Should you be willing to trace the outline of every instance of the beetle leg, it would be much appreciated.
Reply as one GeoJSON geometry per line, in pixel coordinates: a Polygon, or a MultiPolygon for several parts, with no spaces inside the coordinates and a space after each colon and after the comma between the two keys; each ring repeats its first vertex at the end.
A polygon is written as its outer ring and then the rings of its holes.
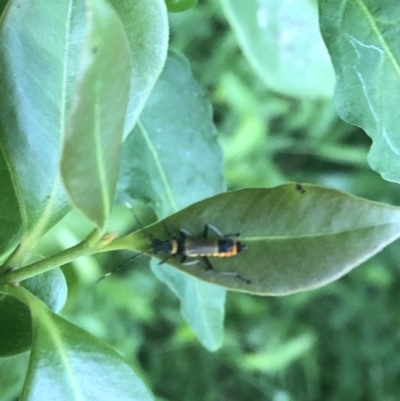
{"type": "Polygon", "coordinates": [[[200,261],[196,259],[192,259],[194,260],[186,261],[184,263],[180,263],[184,266],[192,266],[200,263],[200,261]]]}
{"type": "Polygon", "coordinates": [[[239,237],[240,235],[240,233],[236,233],[222,234],[222,232],[214,226],[210,224],[206,224],[204,228],[204,232],[203,237],[207,239],[208,229],[210,229],[220,237],[222,238],[239,237]]]}
{"type": "Polygon", "coordinates": [[[205,262],[207,259],[207,262],[203,263],[198,259],[193,259],[189,261],[187,261],[187,257],[188,256],[184,255],[181,260],[181,264],[185,266],[191,266],[199,264],[206,270],[213,270],[213,268],[211,264],[208,259],[209,258],[203,257],[202,258],[205,262]],[[208,265],[207,263],[208,261],[208,265]]]}
{"type": "Polygon", "coordinates": [[[190,232],[189,231],[184,229],[180,229],[179,232],[182,238],[190,237],[192,236],[190,232]]]}
{"type": "Polygon", "coordinates": [[[225,234],[224,237],[225,238],[238,237],[242,234],[238,233],[228,233],[230,234],[225,234]]]}
{"type": "Polygon", "coordinates": [[[208,270],[215,270],[212,265],[208,258],[209,257],[203,257],[202,259],[204,260],[205,264],[205,269],[208,270]]]}
{"type": "Polygon", "coordinates": [[[238,279],[245,282],[247,284],[251,284],[251,280],[247,279],[243,277],[238,273],[229,271],[222,271],[214,269],[214,268],[210,261],[208,257],[201,257],[202,261],[196,259],[188,261],[186,261],[187,257],[186,255],[181,259],[181,264],[185,266],[190,266],[194,265],[199,264],[207,271],[212,271],[217,274],[221,274],[223,275],[236,277],[238,279]]]}
{"type": "Polygon", "coordinates": [[[159,262],[158,264],[161,265],[167,262],[171,257],[171,255],[169,255],[169,256],[159,262]]]}
{"type": "Polygon", "coordinates": [[[169,236],[170,237],[174,239],[175,239],[175,235],[173,235],[171,231],[169,229],[167,225],[163,222],[163,225],[165,230],[169,236]]]}
{"type": "Polygon", "coordinates": [[[218,271],[218,273],[229,276],[233,276],[243,281],[247,284],[251,284],[251,280],[245,278],[240,275],[239,273],[227,271],[218,271]]]}
{"type": "Polygon", "coordinates": [[[223,271],[215,270],[208,258],[209,257],[203,257],[203,259],[206,265],[206,270],[210,271],[211,270],[218,274],[226,275],[229,276],[233,276],[243,281],[247,284],[251,284],[251,281],[241,276],[239,273],[227,271],[223,271]]]}

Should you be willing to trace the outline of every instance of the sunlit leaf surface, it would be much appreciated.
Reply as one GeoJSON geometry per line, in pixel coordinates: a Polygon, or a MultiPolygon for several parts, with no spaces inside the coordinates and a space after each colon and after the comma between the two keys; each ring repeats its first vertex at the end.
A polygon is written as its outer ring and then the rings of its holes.
{"type": "Polygon", "coordinates": [[[378,2],[371,0],[358,0],[346,1],[324,0],[320,2],[320,19],[321,29],[332,59],[338,79],[335,100],[339,114],[345,121],[363,128],[373,141],[368,160],[372,168],[382,175],[387,180],[400,183],[400,140],[398,120],[398,108],[400,88],[400,46],[398,26],[399,5],[397,1],[385,0],[378,2]]]}
{"type": "Polygon", "coordinates": [[[19,298],[28,305],[32,315],[33,331],[33,343],[29,368],[20,399],[25,400],[32,400],[42,399],[58,401],[66,400],[128,400],[149,401],[153,399],[143,383],[131,368],[115,350],[83,330],[72,324],[50,311],[41,301],[24,289],[15,287],[10,289],[10,293],[19,298]]]}
{"type": "Polygon", "coordinates": [[[330,59],[320,34],[318,24],[318,16],[316,2],[308,0],[222,0],[223,9],[236,35],[244,54],[260,78],[272,89],[283,94],[303,98],[332,97],[335,79],[330,59]]]}

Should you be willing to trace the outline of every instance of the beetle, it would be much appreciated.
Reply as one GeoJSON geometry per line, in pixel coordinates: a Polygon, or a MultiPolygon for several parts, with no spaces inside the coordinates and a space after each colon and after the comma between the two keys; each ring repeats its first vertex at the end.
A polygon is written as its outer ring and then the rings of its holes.
{"type": "MultiPolygon", "coordinates": [[[[179,229],[179,238],[172,234],[168,227],[164,224],[165,229],[171,238],[164,240],[156,239],[150,233],[145,230],[143,226],[135,216],[145,235],[149,238],[150,246],[148,250],[138,253],[114,270],[114,272],[118,270],[146,252],[151,252],[155,255],[162,253],[166,254],[165,258],[159,262],[160,265],[165,263],[171,258],[177,256],[181,256],[180,263],[185,266],[196,265],[203,261],[202,266],[209,271],[214,271],[220,274],[234,276],[250,285],[251,281],[243,277],[239,273],[228,271],[223,271],[215,270],[208,257],[231,257],[236,255],[246,249],[246,245],[234,238],[240,236],[241,233],[223,234],[214,226],[210,224],[205,224],[202,236],[198,237],[194,236],[188,231],[184,229],[179,229]],[[220,239],[210,238],[208,235],[210,230],[217,234],[220,239]],[[187,259],[192,258],[192,260],[187,259]]],[[[100,280],[112,274],[108,273],[99,279],[100,280]]]]}
{"type": "Polygon", "coordinates": [[[180,263],[185,266],[195,265],[200,262],[198,258],[203,259],[205,270],[213,270],[222,274],[235,276],[250,285],[250,280],[244,278],[239,274],[235,272],[223,271],[219,271],[215,270],[208,257],[232,257],[245,250],[247,245],[233,238],[240,236],[241,233],[223,234],[214,226],[210,224],[205,224],[202,236],[198,237],[194,236],[185,229],[179,229],[180,237],[176,238],[169,230],[166,225],[165,228],[171,238],[166,240],[155,239],[148,234],[151,244],[151,250],[153,254],[164,253],[168,256],[159,262],[159,264],[165,263],[172,257],[181,256],[180,263]],[[210,230],[219,236],[219,239],[209,238],[208,234],[210,230]],[[188,258],[197,258],[189,262],[188,258]]]}
{"type": "Polygon", "coordinates": [[[237,237],[241,235],[238,233],[223,235],[216,227],[209,224],[205,224],[203,234],[201,237],[196,237],[190,234],[186,229],[179,229],[180,236],[179,240],[166,228],[167,231],[172,238],[168,240],[151,239],[152,249],[154,254],[162,252],[170,254],[171,256],[182,255],[181,263],[184,263],[188,257],[228,257],[233,256],[245,249],[246,245],[241,242],[234,240],[233,237],[237,237]],[[207,236],[210,229],[220,237],[220,239],[212,239],[207,236]]]}

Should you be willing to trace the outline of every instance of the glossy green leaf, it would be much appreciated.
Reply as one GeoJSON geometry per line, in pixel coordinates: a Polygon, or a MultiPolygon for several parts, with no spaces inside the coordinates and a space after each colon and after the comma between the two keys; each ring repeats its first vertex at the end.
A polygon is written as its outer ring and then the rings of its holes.
{"type": "Polygon", "coordinates": [[[4,10],[9,0],[0,0],[0,17],[1,15],[1,14],[4,10]]]}
{"type": "Polygon", "coordinates": [[[193,7],[197,2],[197,0],[165,0],[165,2],[167,6],[169,12],[181,12],[193,7]]]}
{"type": "Polygon", "coordinates": [[[168,266],[158,266],[159,261],[152,258],[151,267],[156,276],[168,286],[181,302],[181,312],[184,318],[191,326],[202,344],[211,351],[214,351],[221,347],[223,339],[223,326],[226,291],[215,285],[202,282],[186,274],[179,272],[176,275],[176,270],[172,269],[168,266]]]}
{"type": "Polygon", "coordinates": [[[75,71],[81,45],[84,9],[82,0],[62,0],[57,2],[20,0],[10,2],[0,22],[0,96],[2,103],[0,110],[0,117],[2,128],[0,135],[0,144],[7,162],[20,209],[25,231],[22,248],[30,249],[47,229],[56,223],[69,209],[67,197],[59,178],[59,160],[60,138],[64,132],[66,124],[66,115],[71,102],[75,71]]]}
{"type": "Polygon", "coordinates": [[[21,390],[25,376],[28,365],[28,359],[29,355],[26,353],[23,354],[6,358],[0,358],[0,401],[4,401],[17,400],[21,390]]]}
{"type": "Polygon", "coordinates": [[[101,400],[136,400],[145,401],[153,399],[143,383],[118,353],[109,346],[88,333],[53,313],[37,298],[22,288],[12,288],[13,294],[28,304],[32,314],[34,343],[32,348],[30,364],[20,401],[42,399],[59,401],[86,400],[94,401],[101,400]]]}
{"type": "Polygon", "coordinates": [[[67,300],[68,290],[65,276],[60,268],[56,268],[47,272],[23,281],[21,285],[44,302],[51,310],[57,313],[61,311],[67,300]]]}
{"type": "Polygon", "coordinates": [[[319,31],[316,2],[308,0],[283,1],[279,0],[221,0],[224,11],[236,35],[244,54],[255,71],[268,87],[278,92],[291,96],[311,98],[326,97],[332,97],[335,79],[329,56],[319,31]]]}
{"type": "Polygon", "coordinates": [[[114,197],[119,170],[119,164],[124,122],[128,99],[131,68],[131,57],[128,40],[121,22],[116,12],[104,0],[91,0],[87,2],[88,22],[88,29],[83,46],[81,61],[77,75],[76,97],[72,107],[65,135],[61,163],[61,169],[63,180],[72,201],[85,215],[99,227],[103,228],[109,214],[114,197]]]}
{"type": "Polygon", "coordinates": [[[400,88],[400,43],[398,37],[398,2],[391,0],[385,0],[378,2],[371,0],[361,0],[345,1],[323,0],[320,4],[320,22],[323,35],[331,55],[338,80],[335,98],[338,113],[345,121],[363,128],[373,141],[368,160],[372,168],[381,174],[384,179],[400,183],[399,161],[400,157],[400,139],[398,132],[397,106],[400,88]]]}
{"type": "Polygon", "coordinates": [[[29,310],[26,305],[22,303],[15,298],[0,292],[0,324],[1,330],[0,353],[0,357],[5,357],[18,354],[29,350],[32,341],[31,326],[31,318],[29,310]]]}
{"type": "Polygon", "coordinates": [[[164,217],[198,200],[226,190],[222,174],[222,153],[217,141],[216,130],[213,123],[211,106],[204,92],[195,80],[186,61],[183,56],[171,53],[168,58],[164,69],[140,117],[138,124],[125,141],[122,158],[121,176],[119,184],[120,200],[127,198],[151,203],[159,217],[164,217]]]}
{"type": "MultiPolygon", "coordinates": [[[[211,259],[214,270],[206,270],[203,264],[188,266],[182,265],[178,258],[170,259],[168,263],[187,273],[207,281],[233,289],[263,295],[281,295],[308,290],[319,287],[339,278],[395,240],[400,236],[400,208],[369,201],[336,190],[310,185],[289,184],[269,189],[247,189],[221,194],[199,202],[147,228],[147,232],[160,239],[170,238],[165,232],[165,226],[178,235],[180,228],[188,229],[194,236],[201,236],[204,224],[213,224],[223,233],[241,233],[240,239],[248,248],[235,256],[211,259]]],[[[128,236],[132,244],[138,251],[148,248],[148,239],[139,231],[128,236]]],[[[166,257],[160,254],[160,258],[166,257]]]]}
{"type": "MultiPolygon", "coordinates": [[[[32,326],[31,315],[28,307],[17,299],[5,293],[0,293],[0,324],[1,330],[0,353],[1,357],[17,354],[29,350],[31,346],[32,338],[32,326]]],[[[38,297],[55,312],[59,312],[66,302],[67,294],[67,285],[63,274],[60,269],[54,269],[48,272],[30,279],[25,280],[22,285],[38,297]]]]}
{"type": "Polygon", "coordinates": [[[123,24],[129,43],[132,55],[132,63],[131,80],[129,100],[125,122],[125,128],[124,132],[125,136],[133,129],[138,117],[142,110],[161,72],[167,56],[168,42],[169,37],[167,12],[164,0],[137,0],[133,2],[129,0],[111,0],[110,2],[117,12],[123,24]]]}
{"type": "Polygon", "coordinates": [[[21,215],[20,215],[17,198],[11,180],[9,170],[5,162],[2,152],[0,151],[0,180],[1,186],[0,209],[0,225],[1,229],[0,234],[0,260],[4,254],[10,252],[17,244],[20,238],[22,225],[21,215]]]}
{"type": "MultiPolygon", "coordinates": [[[[170,54],[164,69],[145,107],[137,125],[124,143],[119,197],[121,201],[141,200],[153,206],[159,217],[164,217],[196,201],[224,190],[225,186],[222,174],[222,153],[217,141],[215,128],[213,124],[211,106],[204,93],[195,80],[186,61],[182,56],[170,54]]],[[[153,270],[159,279],[165,282],[180,298],[184,315],[205,346],[214,350],[221,342],[224,313],[222,307],[225,301],[225,289],[217,288],[166,266],[153,265],[153,270]],[[198,311],[195,316],[190,316],[192,310],[198,311]],[[214,299],[208,300],[212,292],[214,299]]]]}

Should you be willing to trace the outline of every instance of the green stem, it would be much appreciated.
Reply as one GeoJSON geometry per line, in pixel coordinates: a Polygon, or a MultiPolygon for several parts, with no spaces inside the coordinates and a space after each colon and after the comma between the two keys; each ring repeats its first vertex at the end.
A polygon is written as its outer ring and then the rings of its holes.
{"type": "Polygon", "coordinates": [[[15,270],[13,270],[0,276],[0,285],[3,284],[13,282],[18,282],[46,272],[56,267],[61,266],[70,262],[81,256],[87,256],[100,251],[97,248],[88,246],[85,241],[74,246],[55,255],[40,261],[15,270]]]}
{"type": "Polygon", "coordinates": [[[148,240],[141,238],[139,232],[123,237],[115,238],[114,234],[107,234],[101,237],[99,232],[95,229],[85,240],[78,244],[57,254],[42,260],[20,268],[15,270],[10,270],[0,275],[0,285],[15,282],[19,282],[24,280],[46,272],[52,269],[66,264],[82,256],[88,256],[97,253],[123,249],[136,250],[139,244],[139,250],[145,250],[148,246],[148,240]],[[135,239],[136,236],[141,239],[135,239]]]}
{"type": "Polygon", "coordinates": [[[149,243],[148,239],[144,238],[144,239],[139,236],[140,234],[137,237],[134,235],[140,232],[138,231],[123,237],[117,237],[112,241],[104,245],[100,251],[101,252],[106,252],[120,250],[143,251],[149,247],[149,243]]]}

